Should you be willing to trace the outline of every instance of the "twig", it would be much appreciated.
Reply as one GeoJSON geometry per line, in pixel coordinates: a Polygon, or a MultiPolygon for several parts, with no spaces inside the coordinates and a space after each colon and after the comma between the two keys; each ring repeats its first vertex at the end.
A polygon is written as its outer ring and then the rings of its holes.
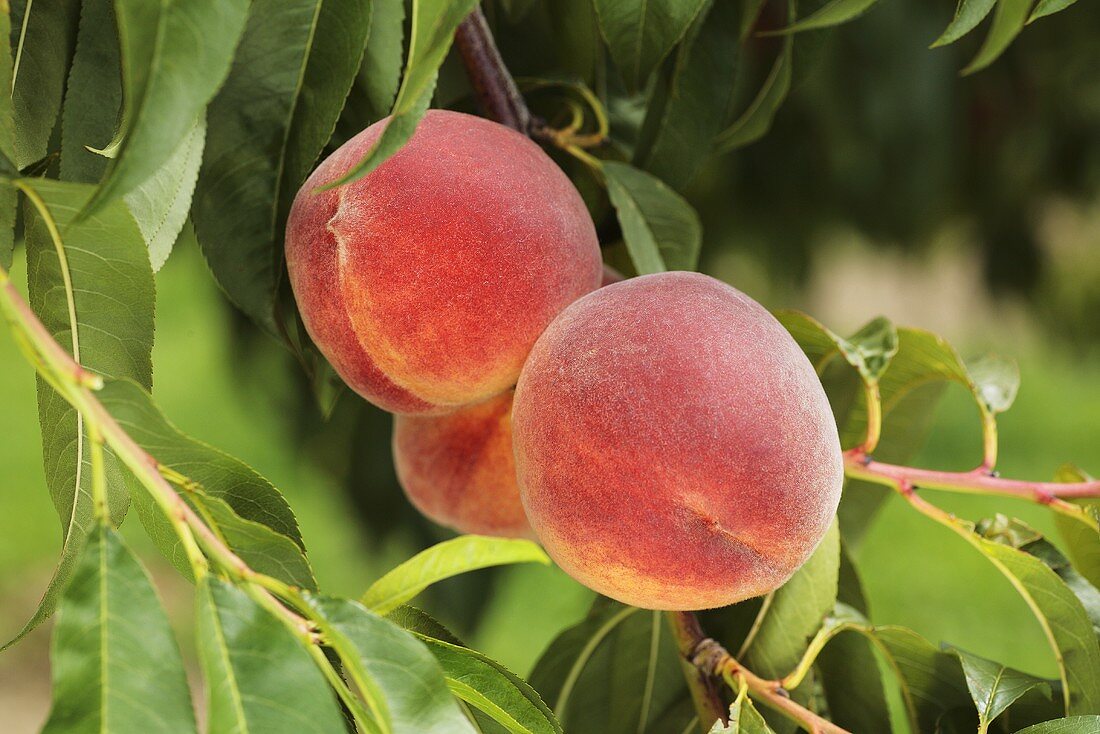
{"type": "Polygon", "coordinates": [[[968,472],[951,472],[913,468],[874,460],[859,448],[846,452],[844,456],[845,472],[849,477],[861,479],[898,489],[907,486],[967,493],[1005,496],[1029,500],[1048,506],[1053,510],[1097,528],[1097,521],[1080,506],[1066,501],[1068,499],[1100,497],[1100,480],[1073,483],[1035,482],[1002,478],[983,466],[968,472]]]}
{"type": "MultiPolygon", "coordinates": [[[[742,683],[747,687],[750,696],[787,717],[812,734],[851,734],[844,729],[821,717],[793,700],[778,681],[761,678],[742,666],[722,645],[705,636],[694,612],[672,612],[669,616],[675,630],[679,648],[686,661],[713,687],[715,678],[722,678],[735,690],[739,689],[742,683]]],[[[700,717],[709,716],[713,700],[708,700],[706,709],[699,707],[700,717]]],[[[728,718],[724,709],[721,717],[724,722],[728,718]]],[[[693,698],[697,691],[693,688],[693,698]]]]}
{"type": "Polygon", "coordinates": [[[482,10],[478,7],[458,26],[455,36],[455,44],[466,68],[471,84],[486,115],[498,122],[532,137],[539,137],[542,126],[531,114],[511,74],[505,65],[493,38],[482,10]]]}
{"type": "Polygon", "coordinates": [[[697,667],[693,660],[699,641],[705,638],[696,614],[689,612],[668,612],[667,616],[677,642],[685,677],[698,713],[699,723],[704,731],[708,731],[713,722],[720,720],[725,724],[728,720],[728,709],[717,686],[715,678],[697,667]]]}

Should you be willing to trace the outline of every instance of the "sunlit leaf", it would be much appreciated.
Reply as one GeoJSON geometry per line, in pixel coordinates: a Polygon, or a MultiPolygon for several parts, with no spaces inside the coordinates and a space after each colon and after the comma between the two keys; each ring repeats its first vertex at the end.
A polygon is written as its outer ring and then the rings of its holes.
{"type": "Polygon", "coordinates": [[[707,734],[774,734],[773,730],[768,726],[764,718],[755,707],[751,699],[742,691],[730,707],[728,723],[716,722],[707,734]]]}
{"type": "Polygon", "coordinates": [[[958,649],[951,649],[959,658],[965,676],[967,685],[978,712],[980,726],[982,731],[1014,702],[1030,690],[1041,687],[1049,695],[1051,689],[1045,681],[1012,669],[1000,663],[985,659],[958,649]]]}
{"type": "Polygon", "coordinates": [[[377,614],[385,614],[410,600],[432,584],[450,577],[478,569],[514,563],[534,562],[549,564],[549,559],[538,545],[528,540],[465,535],[434,545],[393,569],[371,585],[363,595],[362,602],[377,614]]]}
{"type": "Polygon", "coordinates": [[[705,4],[705,0],[648,0],[644,3],[630,0],[594,0],[599,26],[615,64],[621,73],[629,91],[641,90],[652,72],[671,50],[683,37],[689,26],[705,4]]]}
{"type": "Polygon", "coordinates": [[[604,162],[603,169],[611,202],[615,208],[627,249],[639,274],[657,273],[666,270],[692,270],[696,268],[701,245],[702,231],[698,215],[688,202],[660,180],[627,164],[616,162],[604,162]]]}
{"type": "MultiPolygon", "coordinates": [[[[45,209],[45,215],[29,201],[25,207],[29,297],[31,306],[55,339],[88,369],[100,375],[133,380],[148,388],[152,377],[151,357],[155,301],[153,275],[142,235],[121,201],[78,223],[74,221],[93,193],[92,186],[39,179],[23,179],[18,184],[45,209]]],[[[46,483],[62,526],[62,549],[59,564],[38,609],[19,637],[49,616],[71,572],[82,541],[93,525],[86,429],[76,411],[40,378],[38,396],[46,483]]],[[[104,458],[111,518],[120,523],[129,504],[121,466],[108,449],[104,458]]]]}
{"type": "Polygon", "coordinates": [[[100,525],[90,534],[70,584],[62,600],[52,643],[53,705],[43,734],[98,734],[102,732],[146,732],[150,734],[188,734],[197,731],[183,664],[166,615],[144,570],[113,529],[100,525]]]}
{"type": "Polygon", "coordinates": [[[260,606],[243,591],[211,576],[207,576],[198,584],[196,620],[199,655],[206,685],[207,717],[206,731],[275,734],[337,734],[345,731],[344,720],[332,691],[315,662],[303,646],[281,621],[260,606]]]}
{"type": "MultiPolygon", "coordinates": [[[[1095,586],[1100,586],[1100,533],[1075,519],[1056,513],[1055,521],[1060,533],[1065,540],[1067,548],[1076,568],[1095,586]]],[[[1075,466],[1065,465],[1060,467],[1055,476],[1055,482],[1079,482],[1092,480],[1090,476],[1075,466]]],[[[1100,523],[1100,499],[1083,499],[1073,501],[1086,509],[1096,520],[1100,523]]]]}
{"type": "Polygon", "coordinates": [[[1086,716],[1074,716],[1034,725],[1016,732],[1016,734],[1094,734],[1100,730],[1100,716],[1090,715],[1086,716]]]}

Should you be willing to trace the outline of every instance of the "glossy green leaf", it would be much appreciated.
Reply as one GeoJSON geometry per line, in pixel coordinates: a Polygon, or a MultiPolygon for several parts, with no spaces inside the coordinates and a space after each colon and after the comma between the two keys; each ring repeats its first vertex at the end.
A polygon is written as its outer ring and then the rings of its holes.
{"type": "MultiPolygon", "coordinates": [[[[25,209],[29,302],[50,333],[88,369],[101,375],[134,380],[148,388],[150,384],[155,301],[153,276],[139,229],[121,202],[80,223],[73,221],[94,192],[92,186],[39,179],[23,179],[18,184],[42,203],[45,215],[29,202],[25,209]]],[[[62,546],[60,562],[35,614],[16,640],[52,614],[58,596],[72,572],[77,553],[93,523],[86,431],[76,411],[40,379],[38,397],[46,483],[62,526],[62,546]]],[[[110,516],[119,523],[129,506],[121,465],[107,449],[105,459],[110,516]]]]}
{"type": "Polygon", "coordinates": [[[194,734],[196,727],[184,666],[165,613],[144,570],[113,529],[100,525],[89,535],[72,580],[62,600],[52,643],[53,683],[53,705],[43,734],[99,734],[105,732],[142,732],[150,734],[194,734]]]}
{"type": "Polygon", "coordinates": [[[428,647],[441,667],[448,686],[454,695],[489,716],[512,734],[559,734],[563,731],[556,718],[534,689],[504,666],[484,655],[463,645],[445,628],[421,610],[402,605],[387,617],[414,634],[428,647]]]}
{"type": "Polygon", "coordinates": [[[956,649],[951,650],[959,658],[966,680],[967,685],[977,709],[979,718],[979,732],[985,732],[993,720],[999,716],[1014,702],[1029,691],[1036,688],[1044,689],[1048,696],[1051,688],[1045,681],[1007,667],[1002,664],[956,649]]]}
{"type": "Polygon", "coordinates": [[[877,0],[831,0],[805,17],[782,29],[762,35],[783,35],[835,26],[849,21],[861,15],[877,2],[877,0]]]}
{"type": "Polygon", "coordinates": [[[151,3],[146,0],[117,0],[115,6],[122,65],[123,112],[115,138],[107,146],[113,159],[97,192],[87,206],[89,212],[95,211],[107,202],[133,191],[165,165],[193,131],[196,121],[227,75],[244,24],[247,0],[197,0],[151,3]]]}
{"type": "MultiPolygon", "coordinates": [[[[1080,573],[1094,585],[1100,587],[1100,533],[1075,519],[1057,513],[1054,517],[1059,531],[1065,541],[1069,554],[1080,573]]],[[[1078,468],[1071,465],[1063,465],[1056,474],[1055,481],[1062,482],[1078,482],[1091,480],[1090,476],[1078,468]]],[[[1088,499],[1074,501],[1082,506],[1100,522],[1100,499],[1088,499]]]]}
{"type": "Polygon", "coordinates": [[[14,163],[21,168],[41,159],[47,154],[49,141],[57,121],[69,67],[75,44],[81,4],[79,0],[53,0],[46,2],[31,0],[16,0],[11,3],[13,62],[12,106],[14,117],[14,163]]]}
{"type": "Polygon", "coordinates": [[[729,722],[724,725],[719,721],[709,730],[708,734],[774,734],[773,730],[768,726],[764,718],[755,707],[751,699],[742,691],[730,707],[729,722]]]}
{"type": "Polygon", "coordinates": [[[376,615],[355,601],[317,597],[310,600],[318,615],[321,630],[344,664],[347,672],[363,695],[369,710],[382,731],[415,732],[422,734],[457,734],[474,731],[448,691],[440,666],[424,644],[411,634],[391,622],[376,615]]]}
{"type": "Polygon", "coordinates": [[[638,273],[643,274],[661,272],[665,270],[694,270],[697,266],[702,237],[702,228],[697,214],[690,204],[663,182],[651,175],[624,163],[604,162],[603,170],[611,202],[615,208],[627,249],[638,273]]]}
{"type": "Polygon", "coordinates": [[[549,564],[550,560],[538,545],[528,540],[500,538],[474,535],[465,535],[432,546],[392,570],[371,585],[362,597],[362,603],[378,614],[385,614],[410,600],[432,584],[453,576],[488,567],[517,563],[534,562],[549,564]]]}
{"type": "Polygon", "coordinates": [[[341,178],[325,187],[330,188],[356,180],[367,175],[404,145],[414,132],[418,123],[430,104],[439,69],[451,46],[455,31],[460,23],[477,5],[476,0],[413,0],[410,45],[403,79],[384,131],[362,160],[341,178]]]}
{"type": "Polygon", "coordinates": [[[1100,716],[1091,715],[1089,716],[1077,716],[1046,722],[1028,727],[1015,733],[1017,734],[1096,734],[1100,729],[1100,716]]]}
{"type": "Polygon", "coordinates": [[[345,731],[343,717],[332,690],[312,657],[281,620],[275,618],[242,591],[216,578],[207,575],[198,585],[196,620],[198,649],[206,686],[207,731],[246,734],[339,734],[345,731]]]}
{"type": "Polygon", "coordinates": [[[200,117],[193,125],[191,130],[160,169],[125,196],[125,201],[145,239],[154,271],[158,271],[167,259],[187,219],[202,159],[206,130],[205,117],[200,117]]]}
{"type": "Polygon", "coordinates": [[[1078,0],[1039,0],[1028,19],[1028,23],[1064,10],[1076,3],[1078,0]]]}
{"type": "MultiPolygon", "coordinates": [[[[552,707],[565,731],[575,734],[630,734],[661,731],[657,726],[669,724],[662,716],[671,709],[678,712],[685,710],[678,704],[689,697],[679,663],[680,657],[663,613],[637,609],[599,598],[585,619],[556,638],[541,657],[530,677],[530,682],[552,707]]],[[[683,729],[690,719],[690,715],[676,722],[676,729],[683,729]]]]}
{"type": "MultiPolygon", "coordinates": [[[[302,554],[303,546],[296,518],[279,491],[244,463],[208,445],[182,434],[158,409],[147,392],[133,382],[111,379],[98,394],[101,403],[133,440],[167,469],[185,477],[196,485],[192,492],[201,495],[209,509],[227,523],[227,539],[236,550],[273,572],[284,566],[286,573],[272,573],[286,581],[310,588],[312,576],[302,554]]],[[[163,553],[186,576],[190,575],[189,565],[172,529],[144,491],[134,492],[135,506],[146,530],[163,553]]]]}
{"type": "Polygon", "coordinates": [[[608,46],[612,58],[630,91],[641,90],[654,70],[684,36],[692,22],[706,4],[705,0],[648,0],[641,2],[630,0],[594,0],[600,30],[608,46]]]}
{"type": "MultiPolygon", "coordinates": [[[[0,267],[7,269],[11,267],[14,247],[17,198],[17,191],[9,186],[0,186],[0,267]]],[[[0,156],[7,161],[1,161],[6,168],[15,168],[15,131],[11,96],[7,94],[0,94],[0,156]]],[[[12,89],[12,57],[10,45],[11,28],[10,5],[4,3],[0,17],[0,45],[4,45],[0,52],[0,89],[12,89]]]]}
{"type": "Polygon", "coordinates": [[[282,272],[283,231],[290,204],[331,134],[358,69],[371,23],[371,3],[312,0],[257,0],[251,3],[247,22],[229,77],[209,107],[207,140],[192,210],[197,237],[216,279],[234,304],[271,333],[278,334],[275,312],[282,272]]]}
{"type": "Polygon", "coordinates": [[[1035,0],[999,0],[993,14],[993,20],[987,36],[976,56],[962,72],[964,75],[976,72],[986,67],[996,60],[1000,55],[1023,29],[1035,0]]]}
{"type": "Polygon", "coordinates": [[[663,64],[652,90],[639,143],[635,149],[633,164],[651,173],[678,191],[683,191],[712,153],[714,140],[727,123],[733,101],[738,64],[739,32],[739,12],[736,2],[716,2],[697,17],[675,54],[663,64]]]}
{"type": "MultiPolygon", "coordinates": [[[[794,62],[793,37],[789,36],[783,39],[781,49],[763,85],[746,110],[727,128],[716,139],[715,144],[718,152],[727,152],[759,140],[770,128],[775,114],[784,101],[790,89],[794,62]]],[[[794,0],[788,0],[788,18],[794,21],[796,9],[794,0]]]]}

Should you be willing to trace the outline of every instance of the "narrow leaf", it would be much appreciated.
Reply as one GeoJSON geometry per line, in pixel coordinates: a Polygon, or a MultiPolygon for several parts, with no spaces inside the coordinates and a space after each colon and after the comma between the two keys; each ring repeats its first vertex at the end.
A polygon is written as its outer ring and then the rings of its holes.
{"type": "Polygon", "coordinates": [[[782,35],[830,27],[845,23],[861,15],[877,2],[877,0],[831,0],[804,18],[782,29],[761,35],[782,35]]]}
{"type": "Polygon", "coordinates": [[[488,567],[516,563],[534,562],[549,564],[549,559],[538,545],[528,540],[499,538],[473,535],[466,535],[434,545],[393,569],[371,585],[362,597],[362,603],[378,614],[385,614],[410,600],[432,584],[459,574],[488,567]]]}
{"type": "MultiPolygon", "coordinates": [[[[17,191],[9,186],[0,186],[0,268],[9,269],[12,263],[14,245],[17,198],[17,191]]],[[[11,96],[7,94],[0,94],[0,158],[5,159],[0,161],[5,168],[15,168],[15,131],[11,96]]],[[[12,86],[12,57],[10,45],[11,27],[10,6],[5,2],[0,11],[0,43],[3,47],[0,51],[0,90],[10,90],[12,86]]]]}
{"type": "Polygon", "coordinates": [[[199,653],[206,685],[207,731],[255,734],[333,734],[345,731],[343,717],[324,676],[306,650],[285,625],[262,608],[242,591],[218,579],[207,576],[198,584],[196,621],[199,653]]]}
{"type": "MultiPolygon", "coordinates": [[[[1056,513],[1055,521],[1059,531],[1066,543],[1067,548],[1076,568],[1095,586],[1100,587],[1100,533],[1075,519],[1056,513]]],[[[1055,481],[1064,482],[1078,482],[1091,480],[1090,476],[1075,466],[1063,465],[1055,475],[1055,481]]],[[[1100,521],[1100,499],[1076,500],[1096,519],[1100,521]]]]}
{"type": "MultiPolygon", "coordinates": [[[[26,212],[29,302],[50,333],[86,368],[101,375],[133,380],[148,388],[152,375],[151,356],[155,300],[153,277],[143,239],[129,212],[120,202],[79,223],[73,221],[94,192],[91,186],[39,179],[24,179],[17,183],[38,205],[28,201],[26,212]]],[[[77,412],[40,379],[37,387],[46,483],[62,526],[62,549],[59,564],[35,615],[20,634],[24,635],[52,613],[60,591],[70,577],[78,550],[93,524],[86,431],[77,412]]],[[[118,523],[129,505],[121,465],[107,449],[105,459],[110,515],[118,523]]]]}
{"type": "Polygon", "coordinates": [[[14,118],[14,164],[20,169],[45,157],[60,108],[67,75],[75,44],[81,3],[77,0],[54,0],[46,2],[31,0],[16,0],[11,3],[13,66],[11,95],[14,118]]]}
{"type": "Polygon", "coordinates": [[[977,55],[965,69],[961,73],[965,75],[974,73],[986,67],[995,61],[1021,31],[1026,23],[1034,0],[998,0],[991,27],[987,36],[977,55]]]}
{"type": "Polygon", "coordinates": [[[52,644],[54,690],[53,705],[43,734],[98,734],[102,732],[146,732],[150,734],[188,734],[197,731],[181,655],[164,612],[144,570],[113,529],[100,525],[90,534],[71,583],[62,600],[52,644]]]}
{"type": "Polygon", "coordinates": [[[231,300],[252,319],[273,334],[278,333],[275,311],[282,270],[283,229],[292,199],[331,134],[360,64],[370,25],[370,2],[323,2],[319,0],[257,0],[251,3],[247,22],[229,77],[209,107],[207,140],[194,200],[193,216],[198,240],[215,276],[231,300]]]}
{"type": "Polygon", "coordinates": [[[1016,734],[1094,734],[1100,730],[1100,716],[1090,715],[1088,716],[1075,716],[1042,723],[1028,727],[1017,732],[1016,734]]]}
{"type": "Polygon", "coordinates": [[[159,170],[193,131],[195,122],[226,76],[244,24],[247,0],[191,0],[187,2],[150,3],[145,0],[117,0],[115,5],[123,72],[123,114],[115,138],[108,146],[114,155],[104,180],[87,207],[89,213],[135,189],[159,170]]]}
{"type": "Polygon", "coordinates": [[[993,720],[1006,710],[1010,705],[1030,690],[1038,688],[1045,689],[1046,694],[1050,696],[1050,687],[1045,681],[1007,667],[1002,664],[956,649],[951,651],[957,655],[961,663],[968,687],[978,712],[980,731],[985,731],[993,720]]]}
{"type": "Polygon", "coordinates": [[[410,45],[403,79],[385,130],[364,158],[342,177],[323,188],[333,188],[358,179],[368,174],[404,145],[414,132],[418,123],[430,104],[439,69],[451,46],[455,31],[460,23],[477,5],[476,0],[413,0],[410,45]]]}
{"type": "Polygon", "coordinates": [[[610,198],[622,230],[627,249],[638,273],[643,274],[661,272],[665,270],[694,270],[697,266],[702,236],[701,224],[695,211],[686,200],[658,179],[627,164],[615,162],[604,162],[603,169],[610,198]]]}
{"type": "Polygon", "coordinates": [[[457,734],[474,731],[451,696],[438,663],[422,642],[408,632],[369,611],[355,601],[317,597],[310,600],[320,617],[320,628],[339,655],[384,731],[430,734],[457,734]]]}
{"type": "Polygon", "coordinates": [[[594,0],[600,30],[608,46],[612,59],[621,73],[629,91],[641,91],[653,71],[683,37],[692,22],[706,4],[705,0],[647,0],[643,2],[625,2],[621,0],[594,0]]]}
{"type": "Polygon", "coordinates": [[[1064,10],[1074,4],[1078,0],[1039,0],[1027,21],[1029,24],[1034,21],[1064,10]]]}
{"type": "Polygon", "coordinates": [[[967,34],[986,18],[998,0],[958,0],[956,12],[952,21],[940,37],[931,44],[932,48],[950,44],[967,34]]]}

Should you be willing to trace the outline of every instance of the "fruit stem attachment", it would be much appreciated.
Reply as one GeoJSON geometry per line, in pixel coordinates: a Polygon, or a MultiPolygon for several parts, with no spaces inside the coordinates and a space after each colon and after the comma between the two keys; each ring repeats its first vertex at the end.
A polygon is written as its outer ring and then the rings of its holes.
{"type": "Polygon", "coordinates": [[[672,625],[681,654],[685,663],[685,674],[699,713],[699,718],[704,731],[716,718],[726,723],[729,716],[716,684],[719,678],[735,691],[745,688],[751,697],[793,721],[811,734],[850,734],[848,731],[830,722],[793,700],[779,681],[761,678],[744,667],[719,642],[705,636],[695,612],[669,612],[668,617],[672,625]],[[713,715],[716,708],[720,711],[717,717],[713,715]]]}
{"type": "Polygon", "coordinates": [[[532,116],[512,76],[501,57],[483,12],[479,6],[460,23],[455,34],[455,45],[462,59],[480,105],[487,116],[500,123],[532,137],[538,138],[543,125],[532,116]]]}

